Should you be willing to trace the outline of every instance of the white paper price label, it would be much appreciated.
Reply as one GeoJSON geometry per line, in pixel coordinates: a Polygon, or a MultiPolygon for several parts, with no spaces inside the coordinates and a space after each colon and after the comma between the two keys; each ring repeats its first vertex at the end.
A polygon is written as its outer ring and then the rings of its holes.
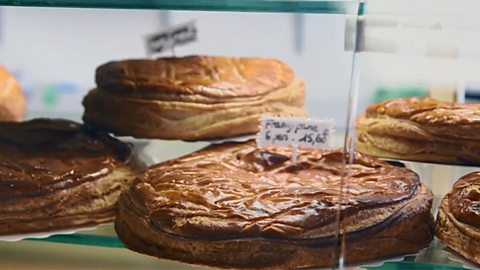
{"type": "Polygon", "coordinates": [[[260,131],[257,135],[257,143],[260,147],[273,146],[286,146],[310,148],[329,148],[334,129],[334,124],[333,120],[314,119],[298,117],[281,117],[263,116],[261,119],[261,124],[260,131]]]}
{"type": "Polygon", "coordinates": [[[194,20],[183,24],[171,27],[159,32],[151,34],[146,37],[146,46],[147,54],[151,55],[152,54],[160,53],[166,50],[173,49],[175,46],[187,44],[194,41],[198,40],[198,33],[194,20]]]}

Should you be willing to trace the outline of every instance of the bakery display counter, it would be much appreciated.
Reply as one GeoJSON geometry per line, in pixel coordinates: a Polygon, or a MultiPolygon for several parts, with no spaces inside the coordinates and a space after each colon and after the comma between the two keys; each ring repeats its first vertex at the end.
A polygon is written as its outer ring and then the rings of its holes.
{"type": "MultiPolygon", "coordinates": [[[[77,261],[82,266],[81,260],[89,260],[88,264],[82,263],[86,267],[78,269],[94,269],[99,265],[97,269],[211,269],[200,266],[192,266],[187,264],[166,260],[162,260],[132,252],[125,248],[123,244],[116,234],[112,223],[100,225],[94,230],[79,231],[73,234],[60,234],[40,239],[27,239],[16,242],[0,242],[0,269],[3,263],[9,263],[17,269],[31,269],[27,266],[23,268],[15,266],[19,264],[35,263],[35,269],[58,269],[48,265],[52,263],[68,266],[67,260],[53,259],[60,250],[62,255],[70,261],[77,261]],[[26,262],[19,257],[22,252],[34,253],[33,258],[52,258],[37,265],[35,259],[30,259],[26,262]],[[106,255],[99,259],[98,253],[106,255]]],[[[450,254],[444,250],[444,246],[436,238],[428,248],[415,255],[399,257],[382,262],[382,260],[367,264],[376,265],[362,268],[364,269],[380,270],[433,269],[465,269],[462,264],[449,258],[450,254]]],[[[421,169],[419,163],[411,163],[405,162],[406,166],[415,170],[427,184],[432,185],[430,179],[435,178],[437,183],[433,186],[438,187],[440,182],[445,183],[447,179],[454,178],[458,175],[462,175],[472,169],[465,167],[461,172],[452,171],[461,167],[431,164],[421,169]]],[[[182,147],[192,148],[191,143],[154,141],[143,147],[141,152],[157,162],[172,158],[168,156],[158,156],[159,149],[176,149],[180,151],[182,147]],[[156,152],[157,156],[152,157],[156,152]]],[[[439,191],[435,189],[435,200],[439,200],[448,190],[439,191]]],[[[334,137],[336,141],[341,141],[341,132],[334,137]]],[[[195,146],[200,149],[205,143],[195,146]]],[[[432,210],[436,213],[437,206],[432,210]]]]}
{"type": "MultiPolygon", "coordinates": [[[[471,105],[422,97],[399,98],[371,105],[363,112],[358,110],[356,53],[361,53],[361,16],[351,16],[356,22],[353,50],[349,102],[336,110],[347,112],[345,121],[336,125],[319,113],[307,114],[307,83],[287,64],[276,58],[202,55],[182,56],[166,57],[151,59],[109,60],[94,70],[95,85],[82,99],[83,113],[78,122],[48,119],[24,120],[25,107],[20,84],[7,89],[15,99],[3,103],[8,117],[19,115],[18,123],[0,122],[0,269],[66,269],[73,265],[78,269],[207,269],[219,267],[229,269],[325,269],[337,262],[347,264],[347,269],[478,269],[480,258],[477,252],[480,240],[480,173],[464,178],[459,178],[480,166],[479,138],[480,125],[479,104],[471,105]]],[[[0,0],[0,5],[47,7],[158,9],[173,10],[364,14],[364,3],[359,1],[217,0],[198,1],[72,0],[0,0]]],[[[6,74],[6,81],[14,80],[14,75],[6,74]]],[[[330,99],[321,97],[318,106],[330,99]]]]}
{"type": "Polygon", "coordinates": [[[143,9],[187,10],[218,11],[237,11],[260,12],[284,12],[307,13],[340,14],[356,14],[358,9],[359,1],[344,0],[303,0],[299,1],[293,0],[221,0],[204,0],[200,1],[190,0],[151,0],[147,1],[135,0],[116,0],[112,1],[108,0],[55,0],[51,1],[33,0],[1,0],[0,5],[11,6],[59,7],[90,8],[120,8],[143,9]]]}
{"type": "MultiPolygon", "coordinates": [[[[16,242],[0,242],[0,265],[0,269],[58,269],[65,268],[71,260],[77,262],[85,267],[77,269],[130,269],[210,269],[200,266],[193,266],[183,263],[161,260],[129,251],[117,236],[112,223],[100,225],[94,231],[88,230],[82,231],[72,234],[57,234],[46,238],[38,239],[29,238],[16,242]],[[22,259],[21,254],[35,254],[28,260],[22,259]],[[37,264],[36,258],[50,258],[37,264]],[[97,254],[109,254],[100,258],[97,254]],[[60,255],[64,260],[57,258],[60,250],[60,255]],[[86,260],[89,264],[80,262],[86,260]],[[51,264],[57,265],[53,268],[51,264]]],[[[436,238],[428,248],[415,255],[377,261],[365,265],[371,265],[362,269],[395,269],[399,270],[408,269],[463,269],[462,264],[450,259],[451,254],[444,251],[444,247],[436,238]]],[[[176,141],[169,142],[158,140],[150,141],[129,139],[129,142],[134,144],[134,149],[147,159],[143,158],[147,164],[155,163],[174,158],[179,155],[188,153],[194,148],[201,148],[209,143],[203,142],[194,144],[176,141]],[[171,156],[173,152],[177,155],[171,156]]],[[[456,179],[458,175],[463,175],[475,167],[466,167],[459,171],[461,166],[403,162],[406,167],[416,171],[424,182],[436,188],[445,182],[449,186],[447,179],[456,179]],[[436,183],[431,183],[433,178],[436,183]]],[[[435,201],[439,201],[448,190],[439,191],[434,189],[434,214],[437,208],[435,201]]],[[[334,138],[334,145],[339,145],[343,137],[343,131],[339,129],[334,138]]]]}

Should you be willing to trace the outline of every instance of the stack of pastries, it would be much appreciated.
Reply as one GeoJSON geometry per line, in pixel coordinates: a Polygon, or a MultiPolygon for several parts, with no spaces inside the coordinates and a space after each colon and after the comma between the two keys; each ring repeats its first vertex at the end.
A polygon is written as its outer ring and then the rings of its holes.
{"type": "MultiPolygon", "coordinates": [[[[96,86],[83,100],[85,125],[63,120],[40,119],[16,123],[24,113],[17,85],[11,81],[0,85],[0,116],[9,121],[0,124],[0,235],[47,231],[98,224],[115,220],[115,229],[127,248],[157,257],[210,266],[232,268],[287,269],[331,266],[338,243],[337,234],[339,216],[346,243],[346,263],[356,263],[419,251],[429,244],[434,234],[434,222],[431,214],[432,194],[415,173],[361,153],[353,153],[352,164],[344,165],[345,156],[341,150],[300,149],[294,163],[290,149],[283,147],[259,148],[253,141],[215,145],[179,158],[145,168],[132,154],[130,147],[107,134],[124,135],[142,138],[193,140],[223,138],[256,133],[259,128],[259,118],[264,114],[283,116],[305,116],[305,85],[286,64],[276,59],[191,56],[150,60],[130,60],[106,63],[96,70],[96,86]]],[[[357,145],[361,151],[383,156],[428,160],[433,154],[438,161],[475,163],[480,161],[475,151],[476,112],[474,107],[440,102],[429,99],[405,99],[373,105],[358,121],[357,145]],[[452,149],[461,145],[463,154],[453,155],[452,149]],[[444,129],[445,125],[461,127],[455,130],[444,129]],[[438,144],[449,145],[442,150],[438,144]]]]}
{"type": "Polygon", "coordinates": [[[18,82],[6,69],[0,66],[0,122],[0,146],[0,234],[18,234],[81,227],[108,222],[114,219],[119,195],[130,186],[131,182],[144,166],[132,154],[129,146],[107,135],[106,131],[146,138],[200,139],[248,134],[258,129],[258,119],[263,112],[279,115],[305,115],[304,103],[305,89],[303,81],[297,78],[289,67],[282,62],[274,59],[211,57],[168,58],[153,60],[134,60],[108,63],[98,68],[97,77],[98,88],[89,93],[84,102],[86,109],[84,118],[88,126],[62,120],[40,119],[15,123],[23,117],[25,109],[25,99],[18,82]]]}
{"type": "Polygon", "coordinates": [[[87,123],[98,128],[112,132],[118,135],[126,135],[142,138],[197,140],[229,137],[256,133],[258,129],[260,116],[264,114],[287,116],[305,116],[306,112],[304,107],[305,85],[286,64],[278,60],[261,58],[244,58],[197,56],[174,58],[163,58],[155,60],[131,60],[107,63],[99,67],[96,72],[97,87],[86,96],[83,102],[85,109],[83,120],[87,123]]]}

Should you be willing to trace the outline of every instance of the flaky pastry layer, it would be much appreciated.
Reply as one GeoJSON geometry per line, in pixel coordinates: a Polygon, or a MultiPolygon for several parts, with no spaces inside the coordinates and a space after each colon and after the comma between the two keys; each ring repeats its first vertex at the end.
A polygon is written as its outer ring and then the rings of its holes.
{"type": "Polygon", "coordinates": [[[441,203],[437,217],[436,235],[441,241],[444,244],[451,249],[468,259],[480,265],[480,229],[461,222],[457,220],[450,210],[448,199],[446,196],[441,203]]]}
{"type": "Polygon", "coordinates": [[[2,206],[0,209],[0,235],[39,232],[81,227],[100,224],[106,222],[113,221],[116,213],[117,203],[121,193],[128,189],[136,174],[131,168],[125,167],[118,168],[108,175],[91,182],[87,182],[70,189],[63,189],[47,195],[28,198],[13,199],[2,202],[2,206]]]}
{"type": "Polygon", "coordinates": [[[107,130],[119,135],[129,135],[141,138],[151,138],[193,140],[229,137],[254,133],[258,131],[260,117],[265,114],[288,116],[302,116],[307,114],[303,105],[305,96],[304,82],[296,80],[286,87],[272,91],[260,96],[243,98],[236,98],[232,101],[226,101],[218,103],[201,103],[189,100],[185,101],[159,100],[147,98],[136,98],[132,96],[113,93],[99,89],[92,90],[85,98],[83,102],[85,109],[83,120],[87,123],[102,129],[107,130]]]}

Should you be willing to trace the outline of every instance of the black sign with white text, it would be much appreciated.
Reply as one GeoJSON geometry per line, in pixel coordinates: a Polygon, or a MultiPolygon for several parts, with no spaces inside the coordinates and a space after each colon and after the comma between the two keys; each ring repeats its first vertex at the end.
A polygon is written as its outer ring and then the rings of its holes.
{"type": "Polygon", "coordinates": [[[165,50],[169,50],[179,45],[183,45],[197,40],[198,36],[198,32],[194,21],[192,21],[187,23],[168,28],[160,32],[149,35],[146,38],[146,44],[147,54],[154,54],[164,52],[165,50]]]}

